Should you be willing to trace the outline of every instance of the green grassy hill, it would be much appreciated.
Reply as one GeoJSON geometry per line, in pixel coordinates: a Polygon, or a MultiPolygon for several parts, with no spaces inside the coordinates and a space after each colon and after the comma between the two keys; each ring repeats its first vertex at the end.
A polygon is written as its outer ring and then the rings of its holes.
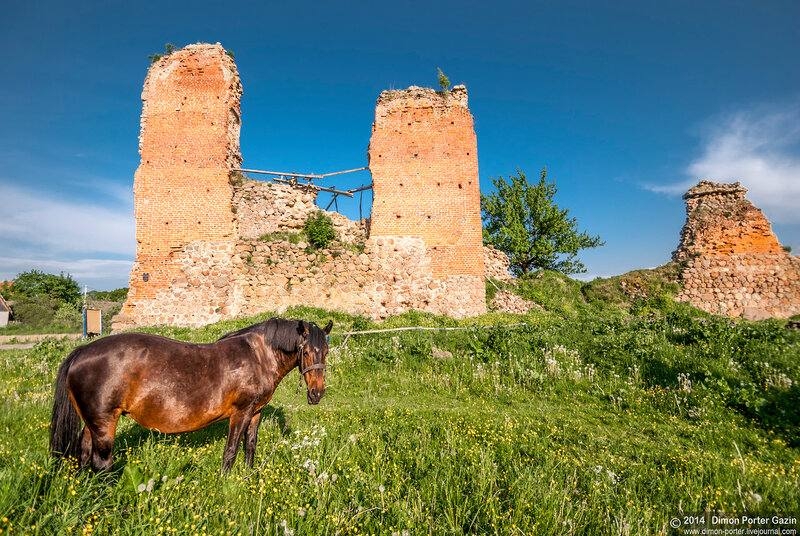
{"type": "MultiPolygon", "coordinates": [[[[780,321],[740,322],[709,316],[672,301],[669,278],[646,273],[584,284],[549,273],[520,282],[513,290],[545,307],[526,315],[492,314],[461,321],[412,312],[377,324],[362,318],[308,308],[290,310],[286,316],[335,322],[326,395],[318,407],[308,406],[296,372],[286,378],[265,412],[254,470],[246,469],[240,456],[230,476],[218,473],[227,429],[224,422],[197,433],[172,436],[146,431],[124,418],[118,431],[113,473],[98,476],[51,463],[46,451],[53,376],[72,344],[46,342],[29,351],[0,351],[0,528],[4,533],[143,534],[650,534],[669,533],[669,519],[683,513],[710,511],[798,514],[800,505],[800,334],[780,321]],[[406,331],[343,337],[341,332],[411,325],[467,328],[459,331],[406,331]]],[[[253,323],[266,315],[198,329],[154,328],[149,331],[192,341],[211,341],[224,332],[253,323]]]]}

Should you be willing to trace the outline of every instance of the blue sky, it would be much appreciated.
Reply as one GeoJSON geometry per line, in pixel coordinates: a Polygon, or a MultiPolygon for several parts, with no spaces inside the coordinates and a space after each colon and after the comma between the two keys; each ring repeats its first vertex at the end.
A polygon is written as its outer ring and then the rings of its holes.
{"type": "MultiPolygon", "coordinates": [[[[601,236],[607,245],[581,254],[592,278],[665,263],[676,245],[685,213],[680,194],[700,178],[741,181],[750,189],[749,197],[767,213],[781,242],[800,252],[800,79],[796,50],[800,39],[800,3],[795,1],[615,2],[462,2],[190,2],[6,3],[0,27],[0,280],[30,268],[69,273],[96,290],[124,286],[133,257],[132,177],[137,166],[141,86],[152,54],[163,50],[165,43],[219,42],[234,52],[244,87],[242,145],[245,167],[320,172],[364,166],[376,98],[382,89],[435,84],[437,66],[468,89],[477,131],[481,186],[487,192],[492,178],[523,170],[534,179],[545,165],[559,189],[556,201],[578,219],[581,228],[601,236]]],[[[329,184],[344,187],[370,181],[368,173],[333,179],[329,184]]],[[[358,205],[342,203],[343,211],[353,217],[358,205]]]]}

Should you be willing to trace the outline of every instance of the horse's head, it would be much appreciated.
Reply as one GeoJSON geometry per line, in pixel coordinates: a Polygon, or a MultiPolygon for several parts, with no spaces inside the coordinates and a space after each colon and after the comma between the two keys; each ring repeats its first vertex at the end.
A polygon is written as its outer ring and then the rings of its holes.
{"type": "Polygon", "coordinates": [[[323,395],[325,390],[325,372],[326,358],[329,348],[327,338],[334,324],[330,320],[324,329],[320,329],[316,324],[300,321],[297,326],[301,341],[298,347],[298,364],[301,374],[304,378],[307,386],[307,397],[309,404],[318,404],[323,395]]]}

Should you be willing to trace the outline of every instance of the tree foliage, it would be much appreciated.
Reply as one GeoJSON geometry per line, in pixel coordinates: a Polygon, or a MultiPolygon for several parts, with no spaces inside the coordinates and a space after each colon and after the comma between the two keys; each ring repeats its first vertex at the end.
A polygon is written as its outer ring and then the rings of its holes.
{"type": "Polygon", "coordinates": [[[484,242],[509,255],[511,271],[518,277],[539,269],[555,270],[567,274],[586,272],[585,266],[577,257],[578,250],[597,247],[604,244],[600,237],[577,231],[577,219],[569,217],[568,210],[559,208],[553,200],[557,190],[555,184],[547,181],[547,171],[543,168],[538,183],[531,185],[521,170],[508,181],[501,177],[492,180],[497,192],[481,196],[481,207],[484,226],[483,232],[484,242]]]}
{"type": "Polygon", "coordinates": [[[14,279],[11,295],[12,299],[17,300],[27,298],[48,298],[60,303],[65,303],[77,306],[81,300],[81,293],[79,285],[69,274],[65,275],[61,273],[60,275],[48,274],[34,269],[20,274],[14,279]]]}
{"type": "Polygon", "coordinates": [[[128,287],[105,291],[92,291],[88,292],[88,297],[90,300],[103,301],[124,302],[126,300],[128,292],[128,287]]]}

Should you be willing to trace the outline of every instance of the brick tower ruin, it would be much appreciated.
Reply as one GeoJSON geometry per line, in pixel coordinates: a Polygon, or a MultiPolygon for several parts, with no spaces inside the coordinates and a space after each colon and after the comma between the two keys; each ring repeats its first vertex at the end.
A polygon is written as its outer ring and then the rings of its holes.
{"type": "Polygon", "coordinates": [[[682,230],[679,247],[673,254],[673,259],[683,265],[681,276],[683,288],[678,298],[708,312],[734,317],[757,319],[776,317],[784,318],[800,313],[800,258],[791,255],[782,248],[763,213],[744,197],[747,190],[738,183],[728,184],[716,183],[704,180],[685,193],[687,220],[682,230]]]}
{"type": "MultiPolygon", "coordinates": [[[[139,145],[141,163],[134,177],[134,208],[137,246],[136,259],[131,272],[128,297],[118,321],[124,324],[130,319],[137,325],[161,322],[164,308],[169,308],[176,299],[170,285],[186,278],[178,256],[190,243],[198,241],[223,253],[236,234],[236,224],[232,208],[232,187],[230,183],[230,171],[241,164],[239,142],[241,85],[236,65],[221,45],[197,44],[188,46],[162,58],[152,65],[145,80],[142,95],[143,104],[139,145]]],[[[220,317],[228,297],[218,293],[214,297],[199,296],[198,309],[175,319],[176,323],[193,324],[195,314],[199,318],[220,317]]],[[[227,273],[219,272],[206,277],[225,277],[227,273]]]]}
{"type": "Polygon", "coordinates": [[[140,142],[141,162],[133,180],[137,249],[126,303],[112,325],[115,330],[154,324],[197,326],[239,315],[281,310],[294,305],[312,305],[380,318],[414,309],[460,317],[480,314],[486,309],[475,130],[463,85],[445,93],[419,88],[382,93],[378,100],[369,153],[375,191],[371,222],[354,222],[337,213],[330,213],[338,238],[328,249],[314,250],[297,237],[307,217],[318,210],[313,189],[249,180],[235,172],[242,164],[239,146],[241,85],[235,64],[220,45],[196,44],[169,54],[152,65],[144,82],[140,142]]]}
{"type": "Polygon", "coordinates": [[[485,312],[484,254],[482,242],[477,150],[477,140],[464,86],[455,86],[452,91],[438,92],[431,89],[413,87],[398,91],[384,91],[378,98],[369,150],[369,165],[373,178],[374,198],[370,233],[372,237],[416,236],[422,239],[431,262],[431,270],[436,283],[442,286],[441,299],[453,292],[463,295],[458,301],[471,305],[444,304],[443,311],[455,305],[461,316],[485,312]]]}

